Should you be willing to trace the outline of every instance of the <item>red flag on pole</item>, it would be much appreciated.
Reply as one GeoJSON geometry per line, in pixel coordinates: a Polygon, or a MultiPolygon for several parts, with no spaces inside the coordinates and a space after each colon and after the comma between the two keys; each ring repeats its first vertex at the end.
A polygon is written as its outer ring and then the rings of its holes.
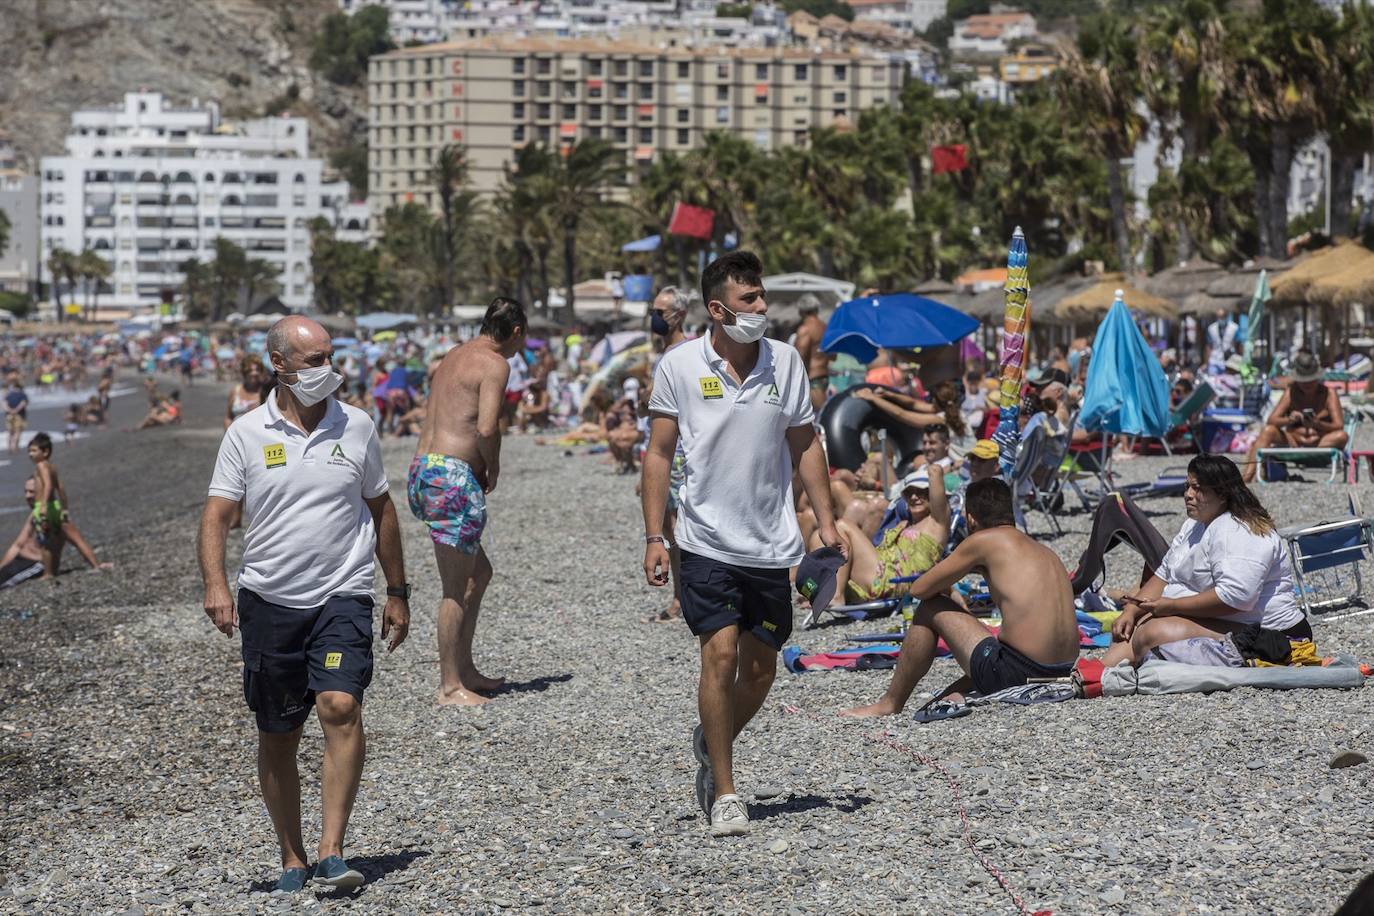
{"type": "Polygon", "coordinates": [[[967,146],[962,144],[938,146],[931,147],[932,173],[938,175],[947,172],[959,172],[967,168],[967,146]]]}
{"type": "Polygon", "coordinates": [[[709,209],[679,202],[674,207],[668,229],[669,234],[681,235],[708,241],[712,237],[714,218],[714,213],[709,209]]]}

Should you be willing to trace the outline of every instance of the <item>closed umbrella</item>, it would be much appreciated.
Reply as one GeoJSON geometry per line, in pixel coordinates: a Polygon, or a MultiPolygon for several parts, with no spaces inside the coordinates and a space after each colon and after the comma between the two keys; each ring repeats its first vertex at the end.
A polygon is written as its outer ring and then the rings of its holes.
{"type": "Polygon", "coordinates": [[[1085,429],[1162,438],[1169,429],[1169,387],[1164,371],[1119,294],[1099,328],[1094,340],[1080,422],[1085,429]]]}
{"type": "Polygon", "coordinates": [[[1248,316],[1248,322],[1249,330],[1244,341],[1243,352],[1245,364],[1248,369],[1254,369],[1252,359],[1254,338],[1259,331],[1264,313],[1266,304],[1271,297],[1267,276],[1267,271],[1261,269],[1251,301],[1248,316]]]}
{"type": "Polygon", "coordinates": [[[1029,328],[1030,312],[1027,246],[1020,226],[1015,229],[1009,248],[1007,275],[1004,286],[1004,331],[1001,366],[999,424],[993,438],[999,443],[1001,470],[1009,478],[1015,465],[1019,441],[1019,413],[1021,388],[1025,373],[1025,344],[1029,328]]]}
{"type": "Polygon", "coordinates": [[[829,321],[820,348],[826,352],[849,354],[865,364],[876,359],[878,349],[907,349],[948,345],[973,333],[978,327],[977,320],[941,303],[908,292],[852,300],[841,304],[829,321]]]}

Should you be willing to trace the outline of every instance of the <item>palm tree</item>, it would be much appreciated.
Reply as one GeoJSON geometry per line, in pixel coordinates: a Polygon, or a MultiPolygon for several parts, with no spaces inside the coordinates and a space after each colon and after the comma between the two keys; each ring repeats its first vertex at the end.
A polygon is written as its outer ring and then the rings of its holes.
{"type": "MultiPolygon", "coordinates": [[[[1186,0],[1151,7],[1140,24],[1139,63],[1144,100],[1161,127],[1160,160],[1170,152],[1174,138],[1179,141],[1182,163],[1193,163],[1206,156],[1213,139],[1224,129],[1225,96],[1231,89],[1226,53],[1227,27],[1223,0],[1186,0]]],[[[1186,261],[1196,249],[1196,239],[1185,222],[1176,223],[1178,262],[1186,261]]],[[[1185,198],[1195,193],[1208,194],[1208,187],[1192,189],[1182,180],[1178,191],[1185,198]]],[[[1179,198],[1183,209],[1193,205],[1179,198]]]]}
{"type": "Polygon", "coordinates": [[[281,267],[268,260],[250,257],[246,262],[240,279],[244,292],[246,308],[252,308],[257,300],[259,292],[265,295],[274,295],[281,289],[277,280],[281,272],[281,267]]]}
{"type": "Polygon", "coordinates": [[[49,256],[47,265],[53,280],[53,290],[57,305],[57,321],[63,321],[65,311],[61,295],[62,285],[65,282],[68,293],[74,303],[77,274],[77,255],[59,246],[53,249],[49,256]]]}
{"type": "Polygon", "coordinates": [[[230,240],[221,236],[216,238],[214,242],[215,257],[210,269],[211,288],[212,292],[210,317],[212,321],[220,321],[226,315],[231,304],[236,304],[242,290],[244,277],[247,267],[247,257],[244,249],[230,240]]]}
{"type": "Polygon", "coordinates": [[[1103,13],[1085,22],[1076,43],[1065,45],[1064,64],[1060,72],[1067,118],[1084,127],[1085,138],[1106,161],[1108,192],[1118,265],[1121,270],[1129,270],[1132,262],[1126,215],[1126,197],[1121,161],[1130,155],[1147,126],[1138,105],[1141,95],[1138,65],[1138,36],[1132,22],[1121,17],[1103,13]]]}
{"type": "Polygon", "coordinates": [[[1332,51],[1339,22],[1335,15],[1310,0],[1263,0],[1259,10],[1235,18],[1228,47],[1239,90],[1233,95],[1240,143],[1251,162],[1255,177],[1255,197],[1262,254],[1279,259],[1287,255],[1288,216],[1287,205],[1291,167],[1295,151],[1319,130],[1323,96],[1337,81],[1336,64],[1332,51]]]}
{"type": "Polygon", "coordinates": [[[566,306],[569,315],[575,314],[575,287],[577,272],[577,233],[584,222],[595,222],[620,204],[608,197],[607,190],[622,181],[625,169],[624,154],[609,143],[599,138],[589,137],[578,141],[560,150],[547,174],[547,204],[552,221],[562,231],[564,282],[566,289],[566,306]]]}
{"type": "Polygon", "coordinates": [[[1368,89],[1374,82],[1374,12],[1365,4],[1347,3],[1342,11],[1340,27],[1333,49],[1335,82],[1322,89],[1323,118],[1331,154],[1330,179],[1330,232],[1333,237],[1347,237],[1352,234],[1351,207],[1355,172],[1363,155],[1374,148],[1374,101],[1368,89]]]}
{"type": "Polygon", "coordinates": [[[93,321],[98,310],[98,299],[102,287],[112,274],[110,264],[93,249],[85,248],[77,257],[77,273],[86,283],[86,321],[93,321]]]}
{"type": "Polygon", "coordinates": [[[472,192],[465,192],[469,171],[465,148],[461,145],[449,144],[442,147],[430,171],[430,177],[440,201],[444,241],[442,256],[444,267],[444,300],[446,309],[454,305],[454,262],[457,255],[454,204],[472,203],[472,192]]]}
{"type": "Polygon", "coordinates": [[[210,300],[212,284],[212,266],[193,257],[182,262],[179,266],[183,279],[180,289],[186,317],[193,320],[199,320],[209,317],[212,307],[210,300]]]}

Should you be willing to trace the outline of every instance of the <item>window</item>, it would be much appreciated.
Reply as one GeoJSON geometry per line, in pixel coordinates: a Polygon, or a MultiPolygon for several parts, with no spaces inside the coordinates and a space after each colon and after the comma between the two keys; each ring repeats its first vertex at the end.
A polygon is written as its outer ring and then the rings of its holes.
{"type": "Polygon", "coordinates": [[[613,64],[613,75],[620,77],[628,76],[628,62],[624,60],[616,60],[613,64]]]}
{"type": "Polygon", "coordinates": [[[729,87],[724,85],[716,86],[716,97],[717,101],[729,101],[729,87]]]}
{"type": "Polygon", "coordinates": [[[547,119],[551,117],[551,105],[547,103],[539,103],[536,108],[536,119],[547,119]]]}
{"type": "Polygon", "coordinates": [[[562,93],[564,98],[575,98],[577,94],[577,86],[575,82],[569,81],[564,81],[562,84],[562,93]]]}
{"type": "Polygon", "coordinates": [[[677,77],[680,79],[688,79],[690,76],[690,63],[685,61],[681,61],[677,63],[677,77]]]}
{"type": "Polygon", "coordinates": [[[548,81],[538,81],[536,84],[536,95],[541,98],[546,98],[551,96],[552,92],[552,83],[548,81]]]}
{"type": "Polygon", "coordinates": [[[758,80],[764,80],[768,79],[768,64],[756,64],[755,71],[755,78],[758,80]]]}
{"type": "Polygon", "coordinates": [[[625,120],[628,116],[628,106],[622,105],[615,105],[613,108],[613,120],[625,120]]]}
{"type": "Polygon", "coordinates": [[[588,72],[590,76],[602,76],[604,65],[604,61],[599,59],[594,59],[587,62],[588,68],[588,72]]]}
{"type": "Polygon", "coordinates": [[[808,133],[806,130],[795,130],[793,139],[796,146],[803,147],[807,145],[808,133]]]}
{"type": "Polygon", "coordinates": [[[628,135],[627,129],[623,127],[617,127],[613,129],[614,142],[619,143],[627,143],[628,135]]]}
{"type": "Polygon", "coordinates": [[[539,141],[546,144],[549,142],[551,134],[550,128],[546,126],[538,127],[538,135],[539,141]]]}
{"type": "Polygon", "coordinates": [[[835,119],[846,118],[846,109],[835,109],[833,112],[833,116],[835,119]]]}
{"type": "Polygon", "coordinates": [[[794,66],[794,79],[798,81],[805,81],[808,77],[808,67],[804,64],[798,64],[794,66]]]}
{"type": "Polygon", "coordinates": [[[514,103],[512,107],[512,117],[516,120],[523,120],[526,116],[525,103],[514,103]]]}
{"type": "Polygon", "coordinates": [[[638,86],[638,100],[643,101],[652,100],[653,96],[653,84],[641,83],[638,86]]]}
{"type": "Polygon", "coordinates": [[[688,123],[690,119],[690,111],[686,109],[678,109],[676,113],[676,119],[678,123],[688,123]]]}
{"type": "Polygon", "coordinates": [[[588,136],[597,138],[601,138],[603,134],[603,129],[599,126],[592,126],[585,129],[588,136]]]}
{"type": "Polygon", "coordinates": [[[613,84],[613,94],[615,99],[624,99],[628,98],[628,85],[624,83],[613,84]]]}
{"type": "Polygon", "coordinates": [[[757,105],[768,105],[769,99],[767,92],[756,93],[755,100],[757,105]]]}
{"type": "Polygon", "coordinates": [[[603,106],[598,104],[589,105],[588,112],[588,119],[593,121],[602,119],[603,115],[603,106]]]}
{"type": "Polygon", "coordinates": [[[689,130],[685,129],[679,129],[676,131],[677,139],[677,143],[684,146],[689,144],[689,130]]]}
{"type": "Polygon", "coordinates": [[[516,80],[512,82],[512,95],[517,98],[525,96],[525,80],[516,80]]]}
{"type": "Polygon", "coordinates": [[[718,63],[716,67],[716,75],[717,79],[729,79],[729,65],[724,63],[718,63]]]}
{"type": "Polygon", "coordinates": [[[843,91],[835,91],[833,101],[836,104],[845,104],[847,101],[847,93],[843,91]]]}
{"type": "Polygon", "coordinates": [[[726,107],[718,107],[716,110],[716,124],[728,124],[729,120],[729,109],[726,107]]]}
{"type": "Polygon", "coordinates": [[[769,144],[769,131],[766,129],[759,129],[754,131],[754,141],[755,145],[761,148],[766,148],[769,144]]]}
{"type": "Polygon", "coordinates": [[[653,129],[645,127],[638,130],[639,144],[651,144],[653,141],[653,129]]]}
{"type": "Polygon", "coordinates": [[[551,67],[552,61],[547,58],[538,58],[536,61],[536,73],[539,75],[547,75],[551,73],[551,67]]]}
{"type": "Polygon", "coordinates": [[[525,141],[526,130],[524,125],[518,125],[513,128],[513,142],[521,143],[525,141]]]}
{"type": "Polygon", "coordinates": [[[526,71],[526,60],[523,58],[514,58],[512,61],[512,73],[518,75],[523,75],[526,71]]]}
{"type": "Polygon", "coordinates": [[[645,78],[652,78],[654,74],[654,63],[650,60],[641,60],[638,65],[638,72],[640,77],[645,78]]]}
{"type": "Polygon", "coordinates": [[[562,106],[562,118],[565,120],[573,120],[577,117],[576,113],[577,109],[576,105],[569,104],[562,106]]]}

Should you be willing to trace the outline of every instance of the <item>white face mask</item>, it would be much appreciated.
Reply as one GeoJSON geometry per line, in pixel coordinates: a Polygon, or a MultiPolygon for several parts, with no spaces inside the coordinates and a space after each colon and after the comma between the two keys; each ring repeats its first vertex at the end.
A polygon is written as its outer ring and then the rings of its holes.
{"type": "Polygon", "coordinates": [[[333,370],[331,366],[327,364],[322,366],[302,369],[296,372],[297,382],[286,385],[300,404],[306,407],[312,406],[332,394],[342,384],[343,376],[333,370]]]}
{"type": "Polygon", "coordinates": [[[768,327],[768,317],[764,314],[735,313],[721,303],[722,310],[730,313],[735,319],[735,323],[731,325],[722,325],[723,331],[734,341],[741,344],[748,344],[760,340],[764,335],[768,327]]]}

